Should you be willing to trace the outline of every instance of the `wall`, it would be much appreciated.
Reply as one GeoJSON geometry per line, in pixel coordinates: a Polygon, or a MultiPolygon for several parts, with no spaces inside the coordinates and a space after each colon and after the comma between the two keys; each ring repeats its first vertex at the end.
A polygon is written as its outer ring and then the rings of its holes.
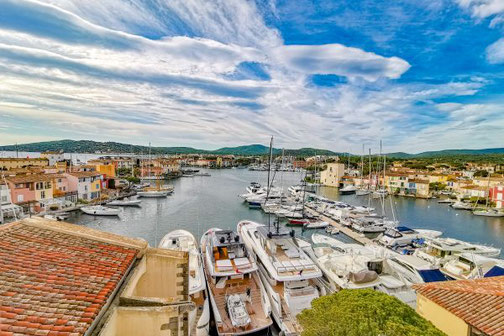
{"type": "Polygon", "coordinates": [[[0,169],[8,170],[16,168],[20,168],[30,166],[34,166],[45,167],[49,165],[49,161],[46,159],[34,158],[28,159],[30,158],[19,158],[21,159],[13,158],[0,158],[0,169]]]}
{"type": "Polygon", "coordinates": [[[339,187],[340,182],[341,178],[344,174],[344,164],[340,163],[331,163],[327,164],[327,169],[321,172],[321,176],[320,181],[323,185],[337,187],[339,187]]]}
{"type": "Polygon", "coordinates": [[[470,332],[469,326],[461,319],[435,303],[418,293],[417,298],[417,312],[422,316],[433,323],[438,328],[449,336],[468,336],[470,332]]]}
{"type": "Polygon", "coordinates": [[[97,164],[96,166],[96,170],[101,173],[106,175],[108,179],[109,178],[112,178],[116,176],[115,170],[115,166],[112,164],[106,164],[108,165],[102,164],[97,164]]]}

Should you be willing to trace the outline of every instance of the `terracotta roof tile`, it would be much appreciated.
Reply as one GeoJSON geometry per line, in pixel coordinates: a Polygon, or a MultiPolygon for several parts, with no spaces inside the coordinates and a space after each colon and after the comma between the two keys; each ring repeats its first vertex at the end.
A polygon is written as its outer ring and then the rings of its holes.
{"type": "Polygon", "coordinates": [[[419,294],[434,302],[465,321],[465,322],[491,336],[504,336],[504,276],[500,276],[473,280],[464,280],[441,282],[435,282],[413,286],[419,294]]]}
{"type": "Polygon", "coordinates": [[[69,175],[81,178],[82,177],[89,177],[100,176],[103,174],[95,171],[80,171],[78,172],[72,172],[68,173],[69,175]]]}
{"type": "Polygon", "coordinates": [[[21,223],[0,229],[0,336],[20,334],[31,335],[83,335],[97,316],[114,290],[118,285],[134,260],[138,250],[75,235],[27,225],[21,223]]]}

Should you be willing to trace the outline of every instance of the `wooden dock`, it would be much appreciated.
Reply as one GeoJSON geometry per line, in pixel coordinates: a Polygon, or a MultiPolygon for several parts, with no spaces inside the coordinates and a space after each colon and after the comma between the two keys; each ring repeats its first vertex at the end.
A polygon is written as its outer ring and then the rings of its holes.
{"type": "Polygon", "coordinates": [[[342,233],[348,236],[359,243],[363,245],[369,244],[373,244],[374,242],[370,239],[364,236],[359,233],[354,231],[349,228],[344,226],[332,219],[308,207],[306,207],[307,210],[314,215],[318,215],[321,219],[325,221],[334,227],[335,227],[342,233]]]}

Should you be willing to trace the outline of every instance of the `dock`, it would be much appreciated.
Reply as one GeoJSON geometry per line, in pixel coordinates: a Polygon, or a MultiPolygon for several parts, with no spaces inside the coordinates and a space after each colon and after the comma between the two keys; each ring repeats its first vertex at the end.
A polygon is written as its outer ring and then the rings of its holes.
{"type": "Polygon", "coordinates": [[[349,228],[344,226],[332,219],[308,207],[304,208],[307,209],[311,214],[319,216],[320,218],[328,223],[332,226],[337,228],[340,232],[348,236],[357,242],[363,245],[371,244],[375,243],[370,239],[354,231],[349,228]]]}

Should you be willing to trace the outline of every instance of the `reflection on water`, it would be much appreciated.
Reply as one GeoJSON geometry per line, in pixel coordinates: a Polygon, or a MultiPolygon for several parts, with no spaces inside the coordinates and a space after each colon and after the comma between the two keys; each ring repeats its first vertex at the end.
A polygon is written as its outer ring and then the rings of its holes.
{"type": "MultiPolygon", "coordinates": [[[[245,188],[252,180],[266,185],[266,172],[254,172],[243,169],[230,169],[228,170],[208,170],[212,177],[202,177],[182,178],[172,181],[176,193],[164,199],[143,199],[141,208],[123,208],[119,218],[95,217],[76,212],[72,214],[70,221],[90,227],[134,237],[144,238],[154,247],[166,233],[176,229],[185,229],[191,232],[198,238],[209,228],[235,229],[240,220],[247,219],[267,224],[268,217],[259,210],[250,210],[237,195],[245,193],[245,188]]],[[[336,188],[320,187],[319,193],[328,198],[341,200],[356,205],[368,205],[368,201],[380,214],[383,207],[387,216],[392,217],[392,211],[402,225],[443,231],[448,236],[472,242],[488,244],[504,248],[504,220],[499,218],[489,218],[473,216],[469,211],[455,210],[445,204],[438,204],[436,200],[429,200],[398,197],[388,197],[382,207],[381,201],[364,196],[348,195],[339,195],[336,188]]],[[[286,173],[276,175],[277,187],[282,179],[285,189],[290,185],[298,183],[302,177],[301,173],[286,173]]],[[[307,239],[313,231],[302,233],[307,239]]],[[[301,234],[301,230],[296,228],[297,232],[301,234]]]]}

